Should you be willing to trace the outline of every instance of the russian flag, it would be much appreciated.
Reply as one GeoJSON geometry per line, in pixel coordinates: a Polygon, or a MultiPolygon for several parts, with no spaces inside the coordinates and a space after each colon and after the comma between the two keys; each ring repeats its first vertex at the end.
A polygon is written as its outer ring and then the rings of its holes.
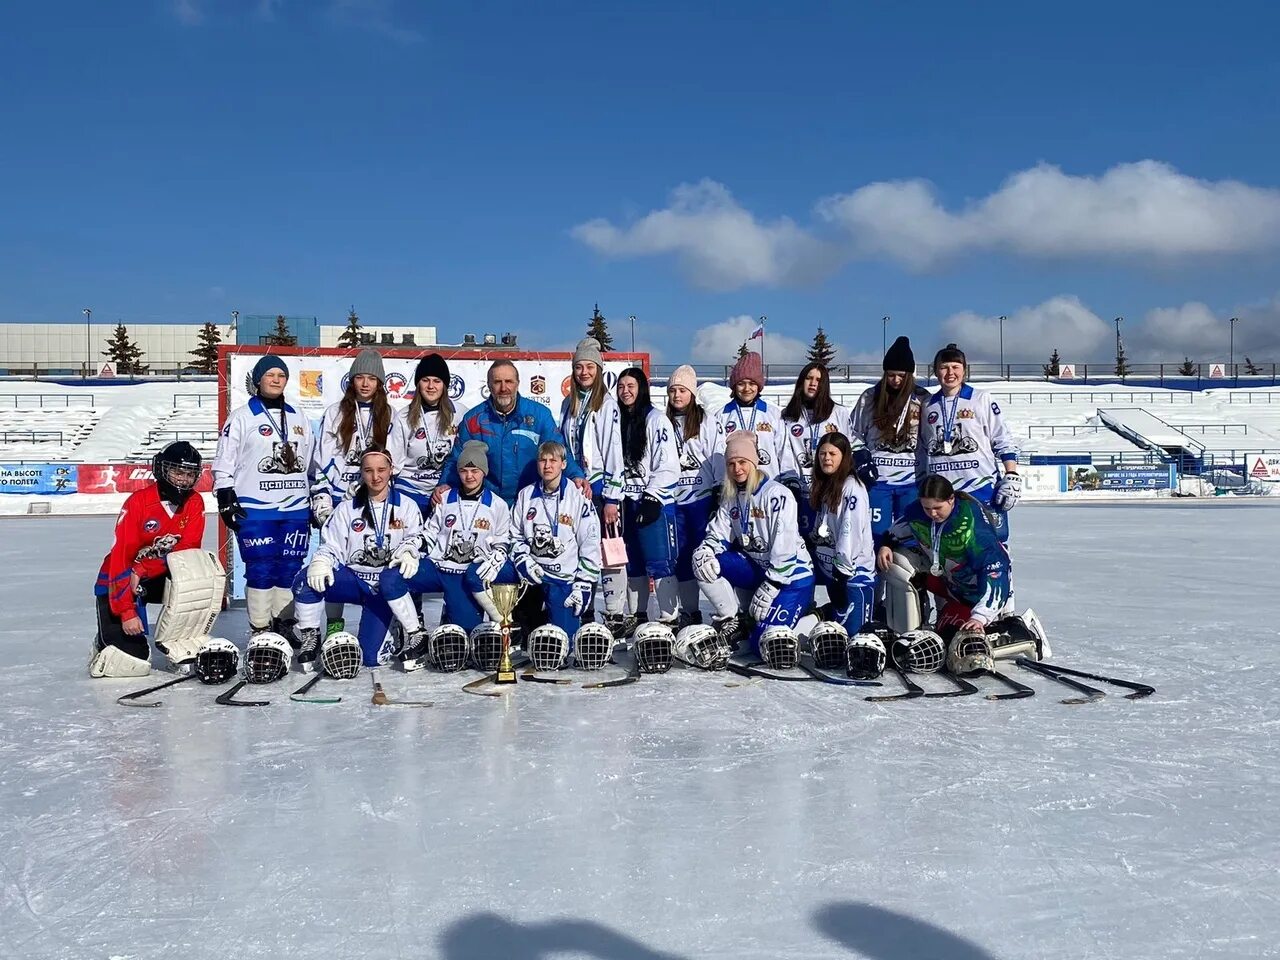
{"type": "Polygon", "coordinates": [[[760,323],[753,331],[748,338],[749,341],[758,338],[763,338],[765,333],[764,324],[760,323]]]}

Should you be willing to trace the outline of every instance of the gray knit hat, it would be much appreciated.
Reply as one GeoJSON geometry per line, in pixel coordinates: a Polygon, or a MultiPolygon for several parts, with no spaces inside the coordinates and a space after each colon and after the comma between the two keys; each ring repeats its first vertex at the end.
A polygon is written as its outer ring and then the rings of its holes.
{"type": "Polygon", "coordinates": [[[603,369],[602,349],[600,343],[592,337],[586,337],[578,342],[572,359],[574,364],[584,361],[593,362],[601,369],[603,369]]]}
{"type": "Polygon", "coordinates": [[[385,374],[382,356],[375,348],[364,348],[356,357],[352,363],[349,374],[352,379],[358,375],[364,374],[374,376],[381,382],[385,383],[385,374]]]}
{"type": "Polygon", "coordinates": [[[471,467],[480,469],[484,475],[488,475],[489,471],[488,456],[488,445],[482,441],[476,440],[469,440],[464,443],[457,462],[458,468],[471,467]]]}

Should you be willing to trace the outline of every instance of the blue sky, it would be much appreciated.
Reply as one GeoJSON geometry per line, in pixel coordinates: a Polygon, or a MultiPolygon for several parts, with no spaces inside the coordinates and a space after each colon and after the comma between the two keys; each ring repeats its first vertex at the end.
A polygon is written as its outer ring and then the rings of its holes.
{"type": "Polygon", "coordinates": [[[309,314],[338,323],[351,303],[367,322],[434,323],[447,341],[468,332],[515,331],[533,348],[572,343],[597,300],[626,346],[626,315],[638,315],[638,340],[666,361],[718,362],[757,315],[770,316],[772,360],[789,359],[821,323],[849,359],[880,356],[882,315],[925,356],[948,338],[994,360],[1001,313],[1007,360],[1107,356],[1120,314],[1131,359],[1226,359],[1226,317],[1238,315],[1237,353],[1280,360],[1280,109],[1279,13],[1273,4],[1110,3],[726,4],[411,3],[376,0],[143,0],[8,5],[0,32],[0,291],[0,321],[76,321],[86,305],[103,321],[223,321],[229,312],[309,314]]]}

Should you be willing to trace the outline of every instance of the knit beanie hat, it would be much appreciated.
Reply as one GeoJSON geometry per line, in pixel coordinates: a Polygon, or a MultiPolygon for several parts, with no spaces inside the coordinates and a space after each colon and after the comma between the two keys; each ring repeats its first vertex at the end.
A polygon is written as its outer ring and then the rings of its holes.
{"type": "Polygon", "coordinates": [[[358,353],[350,368],[349,374],[352,379],[360,374],[375,376],[380,382],[385,382],[385,373],[381,354],[374,348],[365,348],[358,353]]]}
{"type": "Polygon", "coordinates": [[[680,386],[685,388],[696,396],[698,387],[696,370],[691,365],[681,365],[673,372],[668,381],[668,387],[680,386]]]}
{"type": "Polygon", "coordinates": [[[727,439],[725,450],[725,457],[726,463],[733,459],[748,459],[753,465],[759,466],[759,456],[756,437],[753,431],[747,430],[735,430],[727,439]]]}
{"type": "Polygon", "coordinates": [[[415,384],[427,377],[434,377],[440,379],[447,388],[451,379],[448,365],[444,358],[438,353],[430,353],[422,357],[418,362],[415,370],[414,379],[415,384]]]}
{"type": "Polygon", "coordinates": [[[733,388],[740,382],[744,380],[750,380],[763,387],[764,381],[762,359],[758,353],[748,352],[739,358],[732,368],[729,378],[729,388],[733,388]]]}
{"type": "Polygon", "coordinates": [[[573,357],[573,364],[585,361],[595,363],[599,368],[603,369],[602,349],[600,343],[592,337],[585,337],[577,343],[573,357]]]}
{"type": "Polygon", "coordinates": [[[471,467],[479,469],[487,476],[489,472],[488,453],[488,445],[482,441],[468,440],[464,444],[457,463],[458,468],[471,467]]]}
{"type": "Polygon", "coordinates": [[[255,390],[266,373],[274,369],[281,370],[288,379],[288,369],[283,359],[276,355],[268,354],[261,357],[254,366],[251,375],[252,384],[255,390]]]}
{"type": "Polygon", "coordinates": [[[933,369],[935,376],[939,367],[942,363],[958,362],[964,365],[966,373],[968,372],[968,366],[966,356],[958,347],[955,343],[949,343],[943,348],[939,350],[935,356],[933,363],[933,369]]]}
{"type": "Polygon", "coordinates": [[[915,361],[908,337],[904,336],[898,336],[886,352],[883,361],[883,371],[915,372],[915,361]]]}

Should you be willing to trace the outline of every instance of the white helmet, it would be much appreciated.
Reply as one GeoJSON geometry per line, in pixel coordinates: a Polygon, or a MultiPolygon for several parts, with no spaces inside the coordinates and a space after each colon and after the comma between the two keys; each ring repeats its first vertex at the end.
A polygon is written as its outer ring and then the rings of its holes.
{"type": "Polygon", "coordinates": [[[427,660],[430,665],[443,672],[457,672],[464,668],[471,651],[471,642],[466,631],[457,624],[440,624],[428,637],[427,660]]]}
{"type": "Polygon", "coordinates": [[[350,632],[340,631],[326,637],[322,642],[320,654],[320,667],[325,674],[335,679],[353,679],[359,674],[363,661],[363,654],[358,638],[350,632]]]}
{"type": "Polygon", "coordinates": [[[563,629],[553,624],[548,623],[533,629],[529,636],[526,650],[536,670],[558,670],[563,667],[569,651],[569,636],[563,629]]]}
{"type": "Polygon", "coordinates": [[[960,630],[952,639],[949,645],[946,665],[949,672],[957,676],[994,670],[994,664],[991,643],[984,633],[960,630]]]}
{"type": "Polygon", "coordinates": [[[200,682],[207,684],[221,684],[233,678],[238,673],[240,657],[238,648],[228,640],[223,638],[209,637],[199,648],[195,657],[194,674],[200,682]]]}
{"type": "Polygon", "coordinates": [[[478,669],[486,672],[496,670],[501,660],[502,652],[502,631],[499,625],[490,621],[484,621],[475,627],[470,634],[471,653],[473,662],[478,669]]]}
{"type": "Polygon", "coordinates": [[[728,643],[713,626],[706,624],[693,624],[682,629],[676,637],[675,650],[679,658],[707,670],[717,670],[724,669],[732,652],[728,643]]]}
{"type": "Polygon", "coordinates": [[[918,629],[902,634],[893,642],[892,653],[894,663],[902,669],[920,673],[933,673],[941,669],[946,659],[946,650],[940,636],[932,630],[918,629]]]}
{"type": "Polygon", "coordinates": [[[586,670],[599,670],[608,662],[615,640],[610,630],[601,623],[589,622],[582,625],[573,637],[573,649],[575,661],[580,668],[586,670]]]}
{"type": "Polygon", "coordinates": [[[643,673],[665,673],[671,668],[673,658],[674,634],[668,625],[659,622],[640,624],[633,636],[633,648],[639,669],[643,673]]]}
{"type": "Polygon", "coordinates": [[[262,684],[275,682],[285,677],[289,672],[292,661],[292,649],[288,641],[278,633],[270,632],[262,632],[251,637],[247,647],[244,659],[244,677],[251,684],[262,684]]]}
{"type": "Polygon", "coordinates": [[[775,625],[766,629],[760,638],[759,645],[761,657],[769,667],[777,669],[789,669],[796,666],[798,659],[798,643],[794,630],[784,625],[775,625]]]}
{"type": "Polygon", "coordinates": [[[829,620],[818,623],[809,634],[809,645],[815,666],[824,670],[837,670],[844,671],[847,667],[846,648],[849,640],[847,631],[839,622],[829,620]]]}
{"type": "Polygon", "coordinates": [[[846,650],[847,674],[851,679],[872,680],[877,678],[883,673],[886,663],[886,650],[883,642],[876,633],[865,633],[859,632],[849,639],[846,650]]]}

